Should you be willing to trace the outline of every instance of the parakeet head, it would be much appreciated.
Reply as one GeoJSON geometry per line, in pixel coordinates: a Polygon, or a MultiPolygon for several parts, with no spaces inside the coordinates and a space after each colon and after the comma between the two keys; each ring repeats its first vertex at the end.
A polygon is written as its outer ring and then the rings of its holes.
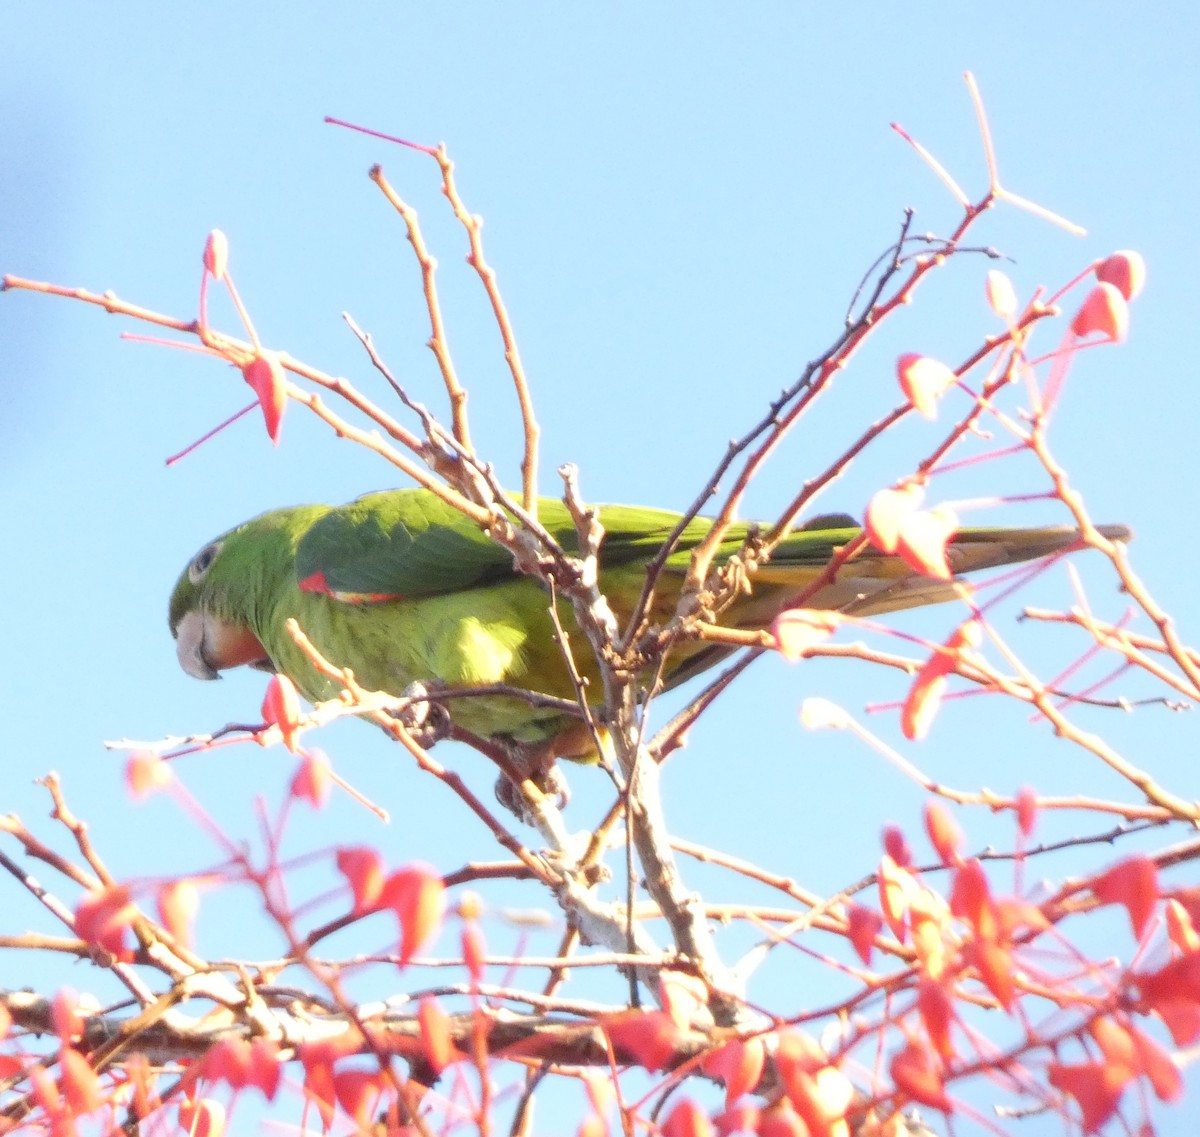
{"type": "Polygon", "coordinates": [[[246,665],[269,671],[276,670],[260,638],[263,619],[267,619],[282,591],[294,586],[294,575],[290,569],[298,537],[322,507],[301,507],[272,511],[251,520],[204,545],[191,559],[175,585],[169,605],[169,625],[177,643],[177,657],[184,672],[198,679],[217,679],[221,670],[246,665]]]}

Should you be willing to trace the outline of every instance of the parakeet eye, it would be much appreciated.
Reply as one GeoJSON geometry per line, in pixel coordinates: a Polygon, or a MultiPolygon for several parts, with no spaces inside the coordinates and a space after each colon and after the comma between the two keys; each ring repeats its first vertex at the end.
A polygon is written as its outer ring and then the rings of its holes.
{"type": "Polygon", "coordinates": [[[196,554],[189,566],[187,572],[189,582],[194,585],[198,585],[204,578],[220,550],[222,543],[218,541],[209,544],[196,554]]]}

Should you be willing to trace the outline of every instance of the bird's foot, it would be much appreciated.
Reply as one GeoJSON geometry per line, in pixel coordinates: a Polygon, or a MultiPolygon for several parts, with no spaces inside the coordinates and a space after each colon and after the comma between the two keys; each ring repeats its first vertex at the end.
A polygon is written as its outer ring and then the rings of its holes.
{"type": "MultiPolygon", "coordinates": [[[[552,800],[555,807],[561,811],[570,801],[570,789],[565,777],[556,764],[523,771],[526,780],[543,796],[552,800]]],[[[495,795],[502,805],[524,822],[531,824],[529,799],[521,784],[515,781],[506,774],[502,774],[497,780],[495,787],[495,795]]]]}
{"type": "Polygon", "coordinates": [[[411,737],[424,749],[428,750],[451,733],[452,722],[447,708],[434,700],[433,694],[428,686],[417,681],[408,685],[401,694],[409,702],[401,709],[390,713],[403,724],[411,737]]]}

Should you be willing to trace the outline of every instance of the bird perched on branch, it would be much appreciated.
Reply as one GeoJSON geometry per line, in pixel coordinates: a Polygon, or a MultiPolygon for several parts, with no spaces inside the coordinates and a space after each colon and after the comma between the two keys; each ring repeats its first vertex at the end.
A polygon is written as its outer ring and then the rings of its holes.
{"type": "MultiPolygon", "coordinates": [[[[339,507],[308,505],[266,512],[207,544],[192,558],[170,597],[169,619],[182,669],[196,678],[215,679],[223,669],[246,665],[287,674],[302,694],[314,702],[338,696],[341,684],[321,673],[285,628],[293,617],[321,654],[338,667],[350,667],[362,687],[402,695],[412,684],[424,684],[432,694],[504,684],[569,701],[577,696],[550,614],[548,592],[537,579],[514,569],[513,556],[471,520],[426,489],[380,491],[339,507]]],[[[851,517],[823,516],[785,537],[751,575],[749,590],[735,595],[719,616],[723,627],[762,630],[822,575],[834,554],[862,532],[851,517]]],[[[483,739],[540,749],[546,757],[594,758],[592,739],[564,706],[496,693],[445,701],[453,724],[483,739]]],[[[867,546],[802,604],[867,616],[944,601],[956,596],[955,583],[914,572],[904,560],[867,546]]],[[[599,587],[622,624],[636,606],[650,565],[681,518],[675,512],[607,504],[597,508],[605,533],[599,553],[599,587]]],[[[961,529],[946,546],[947,564],[957,574],[1035,559],[1064,550],[1080,540],[1072,527],[961,529]]],[[[647,615],[652,622],[669,620],[680,597],[691,555],[713,524],[698,518],[686,525],[663,565],[647,615]]],[[[660,675],[665,686],[672,687],[728,655],[730,646],[697,638],[681,638],[671,646],[660,675]]],[[[580,674],[600,696],[597,667],[568,602],[558,599],[558,615],[580,674]]],[[[575,524],[562,501],[541,499],[538,520],[568,554],[579,549],[575,524]]],[[[730,527],[714,561],[718,566],[740,551],[757,527],[740,522],[730,527]]],[[[1127,530],[1113,526],[1100,531],[1113,540],[1127,540],[1127,530]]]]}

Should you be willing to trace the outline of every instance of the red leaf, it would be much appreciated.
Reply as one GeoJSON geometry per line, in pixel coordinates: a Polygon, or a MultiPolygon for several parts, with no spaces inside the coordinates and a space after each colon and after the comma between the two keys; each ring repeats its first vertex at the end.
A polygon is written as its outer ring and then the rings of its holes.
{"type": "Polygon", "coordinates": [[[911,1100],[946,1113],[953,1112],[953,1106],[945,1091],[943,1081],[929,1053],[917,1042],[910,1040],[907,1046],[892,1058],[889,1069],[892,1079],[898,1090],[911,1100]]]}
{"type": "Polygon", "coordinates": [[[997,922],[997,938],[1011,941],[1021,927],[1039,933],[1049,930],[1051,923],[1039,907],[1018,897],[1000,897],[993,902],[992,911],[997,922]]]}
{"type": "Polygon", "coordinates": [[[684,1099],[674,1107],[662,1126],[663,1137],[712,1137],[713,1129],[710,1119],[700,1106],[690,1099],[684,1099]]]}
{"type": "Polygon", "coordinates": [[[635,1064],[652,1073],[664,1068],[674,1055],[679,1037],[679,1031],[669,1014],[664,1011],[629,1010],[599,1016],[599,1022],[615,1052],[618,1064],[635,1064]]]}
{"type": "Polygon", "coordinates": [[[1190,914],[1186,907],[1173,897],[1167,900],[1165,908],[1168,935],[1172,943],[1183,952],[1192,952],[1200,948],[1200,936],[1196,931],[1190,914]]]}
{"type": "Polygon", "coordinates": [[[420,948],[440,926],[444,905],[444,886],[441,876],[426,866],[417,865],[400,869],[391,875],[384,884],[381,899],[381,906],[391,908],[395,913],[401,930],[400,961],[402,966],[406,966],[420,948]]]}
{"type": "Polygon", "coordinates": [[[1157,971],[1134,976],[1139,995],[1137,1009],[1143,1013],[1156,1012],[1164,1019],[1177,1045],[1186,1045],[1200,1034],[1200,951],[1191,951],[1165,965],[1157,971]]]}
{"type": "Polygon", "coordinates": [[[216,1081],[223,1081],[236,1091],[252,1087],[258,1089],[267,1100],[273,1100],[277,1093],[282,1071],[277,1042],[260,1037],[252,1042],[240,1039],[227,1039],[217,1043],[208,1050],[201,1066],[204,1077],[216,1081]]]}
{"type": "Polygon", "coordinates": [[[226,235],[220,229],[214,229],[208,235],[205,244],[203,255],[203,263],[206,271],[219,281],[224,281],[228,265],[228,241],[226,235]]]}
{"type": "Polygon", "coordinates": [[[379,1071],[369,1071],[357,1069],[349,1069],[334,1073],[332,1081],[336,1100],[346,1114],[354,1120],[360,1132],[370,1132],[374,1110],[382,1095],[381,1076],[379,1071]]]}
{"type": "Polygon", "coordinates": [[[126,783],[135,800],[141,800],[153,792],[165,788],[171,784],[173,774],[168,764],[155,754],[143,752],[131,754],[126,764],[125,771],[126,783]]]}
{"type": "Polygon", "coordinates": [[[884,553],[895,553],[899,545],[901,529],[909,517],[919,508],[924,496],[922,488],[912,482],[897,489],[881,490],[872,497],[867,507],[865,517],[865,528],[872,544],[884,553]]]}
{"type": "Polygon", "coordinates": [[[338,870],[345,876],[352,890],[354,901],[353,911],[356,916],[376,909],[383,890],[384,880],[381,857],[373,848],[361,846],[357,847],[345,847],[337,849],[335,859],[338,870]]]}
{"type": "Polygon", "coordinates": [[[1011,1011],[1015,1000],[1015,984],[1011,951],[993,940],[979,939],[974,943],[972,952],[975,964],[983,983],[998,1001],[1005,1011],[1011,1011]]]}
{"type": "Polygon", "coordinates": [[[283,368],[276,353],[264,352],[253,357],[242,369],[244,379],[257,395],[263,415],[268,435],[273,443],[277,445],[280,437],[281,422],[287,401],[287,381],[283,368]]]}
{"type": "Polygon", "coordinates": [[[83,1018],[78,1009],[78,997],[75,991],[64,986],[56,992],[51,1008],[51,1019],[54,1031],[64,1045],[70,1045],[81,1037],[83,1030],[83,1018]]]}
{"type": "Polygon", "coordinates": [[[43,1065],[37,1064],[29,1071],[28,1078],[34,1100],[49,1117],[53,1117],[59,1114],[62,1108],[61,1097],[57,1084],[47,1068],[43,1065]]]}
{"type": "Polygon", "coordinates": [[[823,1048],[805,1033],[797,1029],[787,1029],[777,1035],[776,1061],[781,1079],[786,1083],[789,1077],[796,1072],[814,1073],[827,1063],[828,1058],[823,1048]]]}
{"type": "Polygon", "coordinates": [[[1171,1102],[1178,1100],[1183,1094],[1183,1084],[1179,1069],[1173,1060],[1158,1044],[1131,1025],[1129,1032],[1137,1052],[1139,1070],[1148,1077],[1157,1097],[1162,1101],[1171,1102]]]}
{"type": "Polygon", "coordinates": [[[961,864],[955,874],[950,897],[950,909],[953,915],[968,922],[973,928],[977,937],[986,940],[994,940],[1000,931],[996,908],[992,900],[986,875],[978,860],[973,858],[961,864]]]}
{"type": "Polygon", "coordinates": [[[886,854],[882,857],[877,875],[882,915],[896,939],[903,943],[907,938],[907,919],[909,900],[917,888],[910,873],[896,864],[892,858],[886,854]]]}
{"type": "Polygon", "coordinates": [[[332,787],[332,780],[328,757],[320,750],[302,752],[298,767],[290,785],[289,792],[296,799],[308,801],[313,808],[320,809],[327,803],[332,787]]]}
{"type": "Polygon", "coordinates": [[[1146,275],[1145,261],[1140,254],[1131,250],[1121,250],[1096,263],[1094,269],[1097,280],[1115,286],[1126,301],[1132,301],[1141,291],[1144,286],[1146,275]]]}
{"type": "Polygon", "coordinates": [[[958,865],[962,860],[960,850],[964,839],[962,831],[938,801],[930,799],[925,806],[924,815],[925,826],[932,845],[945,865],[958,865]]]}
{"type": "Polygon", "coordinates": [[[1103,904],[1118,903],[1127,909],[1135,938],[1141,939],[1152,916],[1154,907],[1159,897],[1156,866],[1148,856],[1138,854],[1126,859],[1109,869],[1091,882],[1091,890],[1103,904]]]}
{"type": "Polygon", "coordinates": [[[247,1084],[258,1088],[267,1100],[274,1100],[278,1090],[282,1074],[283,1067],[280,1057],[278,1044],[275,1040],[267,1038],[256,1038],[250,1044],[250,1051],[247,1084]]]}
{"type": "Polygon", "coordinates": [[[262,714],[266,724],[278,726],[284,742],[290,752],[296,753],[297,745],[297,730],[301,716],[300,698],[294,683],[285,675],[277,673],[272,675],[268,683],[262,706],[262,714]]]}
{"type": "Polygon", "coordinates": [[[787,1098],[782,1100],[761,1112],[756,1131],[758,1137],[811,1137],[806,1124],[791,1106],[787,1098]]]}
{"type": "Polygon", "coordinates": [[[1072,333],[1079,337],[1084,337],[1093,332],[1098,332],[1113,342],[1122,342],[1128,333],[1129,314],[1126,300],[1119,288],[1110,283],[1102,282],[1094,286],[1073,319],[1071,326],[1072,333]]]}
{"type": "Polygon", "coordinates": [[[217,1101],[208,1098],[204,1098],[194,1102],[183,1101],[178,1108],[179,1124],[190,1137],[221,1137],[224,1131],[226,1116],[224,1107],[217,1101]]]}
{"type": "Polygon", "coordinates": [[[896,551],[912,569],[936,579],[949,580],[953,577],[946,558],[946,546],[958,528],[958,519],[951,509],[943,506],[927,511],[916,511],[904,519],[897,544],[896,551]]]}
{"type": "Polygon", "coordinates": [[[298,1053],[305,1071],[304,1086],[305,1094],[315,1103],[321,1115],[323,1124],[327,1130],[333,1120],[336,1095],[333,1066],[338,1059],[358,1051],[366,1044],[361,1033],[355,1030],[349,1030],[329,1039],[303,1045],[299,1048],[298,1053]]]}
{"type": "Polygon", "coordinates": [[[777,650],[788,660],[793,662],[804,657],[809,650],[828,639],[840,626],[841,616],[835,612],[806,609],[790,609],[778,614],[770,628],[777,650]]]}
{"type": "Polygon", "coordinates": [[[937,418],[937,401],[948,389],[956,384],[957,377],[954,371],[936,359],[916,353],[907,353],[900,356],[896,363],[897,377],[902,391],[914,409],[931,421],[937,418]]]}
{"type": "Polygon", "coordinates": [[[931,727],[948,684],[947,677],[936,668],[923,667],[917,674],[901,709],[900,725],[903,735],[911,741],[923,741],[931,727]]]}
{"type": "Polygon", "coordinates": [[[1159,1016],[1170,1033],[1173,1041],[1178,1046],[1186,1046],[1200,1039],[1200,1007],[1188,1003],[1171,1001],[1164,1001],[1155,1005],[1154,1010],[1159,1016]]]}
{"type": "Polygon", "coordinates": [[[484,973],[486,952],[486,942],[482,930],[473,922],[469,922],[464,925],[461,935],[462,956],[473,986],[478,986],[482,981],[484,973]]]}
{"type": "Polygon", "coordinates": [[[114,885],[87,893],[77,904],[74,921],[76,933],[83,939],[101,947],[123,961],[131,958],[125,946],[125,932],[136,917],[137,911],[126,886],[114,885]]]}
{"type": "Polygon", "coordinates": [[[717,1132],[721,1137],[728,1137],[732,1134],[757,1134],[761,1132],[760,1127],[762,1111],[756,1103],[749,1101],[744,1101],[733,1106],[714,1118],[717,1132]]]}
{"type": "Polygon", "coordinates": [[[914,862],[911,850],[901,828],[894,824],[887,824],[882,831],[882,842],[884,850],[899,867],[906,868],[911,868],[914,862]]]}
{"type": "Polygon", "coordinates": [[[199,907],[199,892],[191,880],[182,879],[166,883],[157,890],[157,907],[161,922],[179,944],[188,947],[191,943],[191,928],[199,907]]]}
{"type": "Polygon", "coordinates": [[[709,1053],[703,1061],[702,1068],[707,1075],[721,1079],[725,1087],[725,1097],[727,1109],[742,1096],[753,1091],[758,1084],[765,1066],[766,1050],[762,1037],[755,1036],[744,1040],[734,1040],[709,1053]]]}
{"type": "Polygon", "coordinates": [[[1089,1063],[1071,1066],[1052,1063],[1047,1069],[1047,1076],[1050,1083],[1076,1100],[1081,1110],[1084,1133],[1094,1133],[1109,1119],[1118,1107],[1124,1085],[1128,1079],[1123,1071],[1109,1068],[1106,1063],[1089,1063]]]}
{"type": "Polygon", "coordinates": [[[810,1137],[830,1137],[845,1130],[845,1114],[854,1096],[854,1088],[842,1072],[829,1064],[828,1057],[819,1045],[802,1032],[789,1029],[778,1036],[776,1064],[788,1098],[803,1121],[810,1137]]]}
{"type": "Polygon", "coordinates": [[[98,1077],[88,1061],[82,1054],[70,1047],[64,1047],[59,1054],[59,1062],[62,1071],[60,1081],[61,1087],[72,1112],[77,1115],[87,1114],[99,1108],[103,1102],[98,1077]]]}
{"type": "Polygon", "coordinates": [[[926,1031],[935,1050],[944,1061],[950,1061],[955,1055],[951,1034],[951,1027],[956,1018],[952,1001],[942,984],[927,978],[922,978],[918,993],[917,1008],[926,1031]]]}
{"type": "Polygon", "coordinates": [[[1131,1079],[1141,1068],[1134,1042],[1128,1030],[1111,1016],[1099,1015],[1089,1024],[1089,1032],[1098,1044],[1108,1065],[1113,1069],[1124,1068],[1131,1079]]]}
{"type": "Polygon", "coordinates": [[[847,917],[849,939],[857,954],[864,964],[870,965],[875,939],[883,925],[883,918],[874,910],[852,903],[848,906],[847,917]]]}
{"type": "Polygon", "coordinates": [[[1038,805],[1036,793],[1032,787],[1024,786],[1019,791],[1017,797],[1017,817],[1019,830],[1025,838],[1030,837],[1036,824],[1038,805]]]}
{"type": "Polygon", "coordinates": [[[459,1056],[452,1038],[451,1021],[434,996],[426,996],[419,1001],[418,1019],[423,1055],[430,1066],[438,1075],[459,1056]]]}
{"type": "Polygon", "coordinates": [[[927,889],[921,888],[914,890],[910,897],[908,919],[911,941],[924,972],[934,980],[940,979],[946,965],[949,913],[945,902],[941,897],[927,889]]]}

